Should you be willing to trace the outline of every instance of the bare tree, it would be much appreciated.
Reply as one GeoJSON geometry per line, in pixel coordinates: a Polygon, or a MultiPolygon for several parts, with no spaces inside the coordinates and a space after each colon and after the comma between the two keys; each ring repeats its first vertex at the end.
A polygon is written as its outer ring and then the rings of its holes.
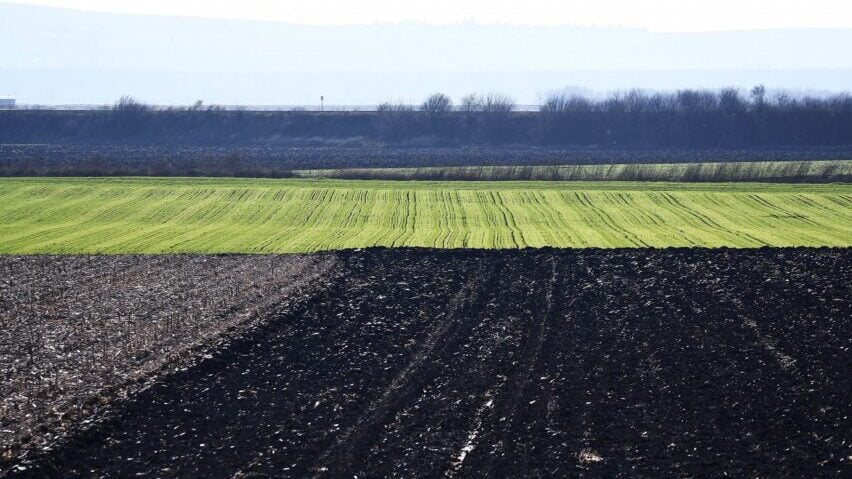
{"type": "Polygon", "coordinates": [[[788,92],[784,91],[779,91],[774,96],[774,102],[777,107],[783,111],[787,111],[791,109],[795,104],[795,100],[788,92]]]}
{"type": "Polygon", "coordinates": [[[429,96],[423,103],[420,108],[421,111],[431,115],[442,115],[452,111],[453,106],[452,101],[448,96],[442,93],[436,93],[429,96]]]}
{"type": "Polygon", "coordinates": [[[546,115],[561,115],[567,113],[569,110],[569,106],[570,98],[564,94],[558,93],[560,94],[552,94],[546,98],[540,109],[541,112],[546,115]]]}
{"type": "Polygon", "coordinates": [[[765,104],[766,89],[764,85],[758,85],[753,87],[750,93],[752,98],[753,105],[758,108],[764,108],[765,104]]]}
{"type": "Polygon", "coordinates": [[[643,112],[646,108],[648,104],[648,96],[641,89],[631,89],[623,98],[625,110],[628,113],[634,113],[634,114],[643,112]]]}
{"type": "Polygon", "coordinates": [[[459,110],[465,113],[469,114],[482,111],[483,109],[482,99],[475,93],[471,93],[462,97],[460,106],[459,110]]]}
{"type": "Polygon", "coordinates": [[[131,96],[125,95],[120,98],[113,107],[114,111],[129,113],[142,113],[150,110],[150,106],[147,105],[138,101],[131,96]]]}
{"type": "Polygon", "coordinates": [[[745,105],[741,97],[738,89],[734,88],[725,88],[720,91],[719,98],[719,105],[722,110],[727,113],[737,113],[745,110],[745,105]]]}
{"type": "Polygon", "coordinates": [[[675,97],[676,104],[679,110],[687,112],[699,112],[711,110],[716,108],[718,104],[718,99],[717,95],[710,91],[704,90],[694,90],[689,89],[685,90],[680,90],[676,92],[675,97]]]}
{"type": "Polygon", "coordinates": [[[497,115],[506,115],[512,111],[513,111],[516,105],[514,100],[510,97],[506,95],[498,93],[489,93],[484,99],[482,103],[482,110],[487,113],[497,115]]]}
{"type": "Polygon", "coordinates": [[[382,113],[408,113],[414,111],[414,107],[410,105],[400,102],[394,103],[390,102],[386,102],[379,105],[378,106],[376,111],[382,113]]]}
{"type": "Polygon", "coordinates": [[[575,114],[588,113],[594,109],[594,105],[592,101],[580,95],[573,95],[569,96],[564,93],[554,93],[547,97],[541,107],[540,112],[546,117],[554,118],[564,116],[573,113],[575,114]]]}

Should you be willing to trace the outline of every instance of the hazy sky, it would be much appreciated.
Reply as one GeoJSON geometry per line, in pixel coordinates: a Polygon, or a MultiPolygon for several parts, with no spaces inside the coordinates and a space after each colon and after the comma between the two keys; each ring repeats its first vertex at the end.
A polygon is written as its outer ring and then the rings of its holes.
{"type": "Polygon", "coordinates": [[[641,27],[657,31],[714,31],[738,29],[797,28],[806,27],[833,28],[852,28],[852,1],[847,0],[521,0],[235,0],[16,0],[10,3],[45,5],[115,13],[134,13],[282,21],[301,24],[334,25],[412,21],[441,24],[462,22],[501,23],[533,25],[580,25],[641,27]]]}
{"type": "Polygon", "coordinates": [[[200,98],[209,103],[233,104],[314,105],[322,94],[329,104],[372,105],[387,101],[417,102],[436,90],[457,98],[473,91],[506,93],[524,104],[535,104],[549,92],[565,88],[598,93],[632,88],[659,89],[739,87],[744,91],[756,84],[795,92],[848,90],[852,84],[852,7],[852,0],[738,0],[661,0],[559,0],[466,0],[315,0],[294,2],[261,0],[23,0],[8,2],[0,0],[0,93],[17,97],[22,104],[106,104],[127,93],[156,104],[187,104],[200,98]],[[166,17],[119,15],[114,13],[173,15],[166,17]],[[32,4],[75,8],[71,10],[36,7],[32,4]],[[802,27],[835,28],[808,30],[802,27]]]}

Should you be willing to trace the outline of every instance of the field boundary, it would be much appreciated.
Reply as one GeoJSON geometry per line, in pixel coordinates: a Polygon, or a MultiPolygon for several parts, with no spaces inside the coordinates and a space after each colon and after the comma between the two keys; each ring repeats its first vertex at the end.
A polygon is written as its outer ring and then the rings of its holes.
{"type": "Polygon", "coordinates": [[[852,183],[852,160],[727,162],[612,164],[537,166],[526,165],[514,166],[425,167],[415,168],[354,168],[338,169],[294,170],[292,175],[298,178],[364,180],[489,181],[640,181],[663,182],[709,182],[714,183],[739,182],[794,183],[852,183]]]}

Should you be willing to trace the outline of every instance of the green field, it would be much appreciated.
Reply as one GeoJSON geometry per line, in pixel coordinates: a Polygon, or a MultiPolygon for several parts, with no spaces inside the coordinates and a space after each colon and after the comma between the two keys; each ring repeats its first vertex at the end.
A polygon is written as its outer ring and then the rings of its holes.
{"type": "Polygon", "coordinates": [[[455,180],[475,181],[536,180],[561,181],[655,181],[678,182],[741,182],[814,183],[852,182],[852,160],[828,161],[721,162],[665,164],[611,164],[544,166],[478,166],[456,167],[388,168],[361,168],[314,170],[298,170],[293,172],[296,176],[304,178],[407,180],[428,180],[432,181],[455,180]]]}
{"type": "Polygon", "coordinates": [[[852,246],[852,185],[778,185],[743,183],[515,182],[390,182],[382,181],[117,178],[101,179],[0,179],[0,254],[49,253],[282,252],[308,252],[341,248],[393,246],[510,248],[552,246],[556,247],[783,246],[852,246]]]}

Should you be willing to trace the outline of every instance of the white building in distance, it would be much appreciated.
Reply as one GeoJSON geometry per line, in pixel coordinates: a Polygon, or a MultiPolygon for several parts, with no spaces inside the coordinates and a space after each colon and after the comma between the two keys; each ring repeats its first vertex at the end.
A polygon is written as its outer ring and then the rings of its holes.
{"type": "Polygon", "coordinates": [[[0,96],[0,109],[14,109],[16,106],[16,102],[15,98],[8,96],[0,96]]]}

